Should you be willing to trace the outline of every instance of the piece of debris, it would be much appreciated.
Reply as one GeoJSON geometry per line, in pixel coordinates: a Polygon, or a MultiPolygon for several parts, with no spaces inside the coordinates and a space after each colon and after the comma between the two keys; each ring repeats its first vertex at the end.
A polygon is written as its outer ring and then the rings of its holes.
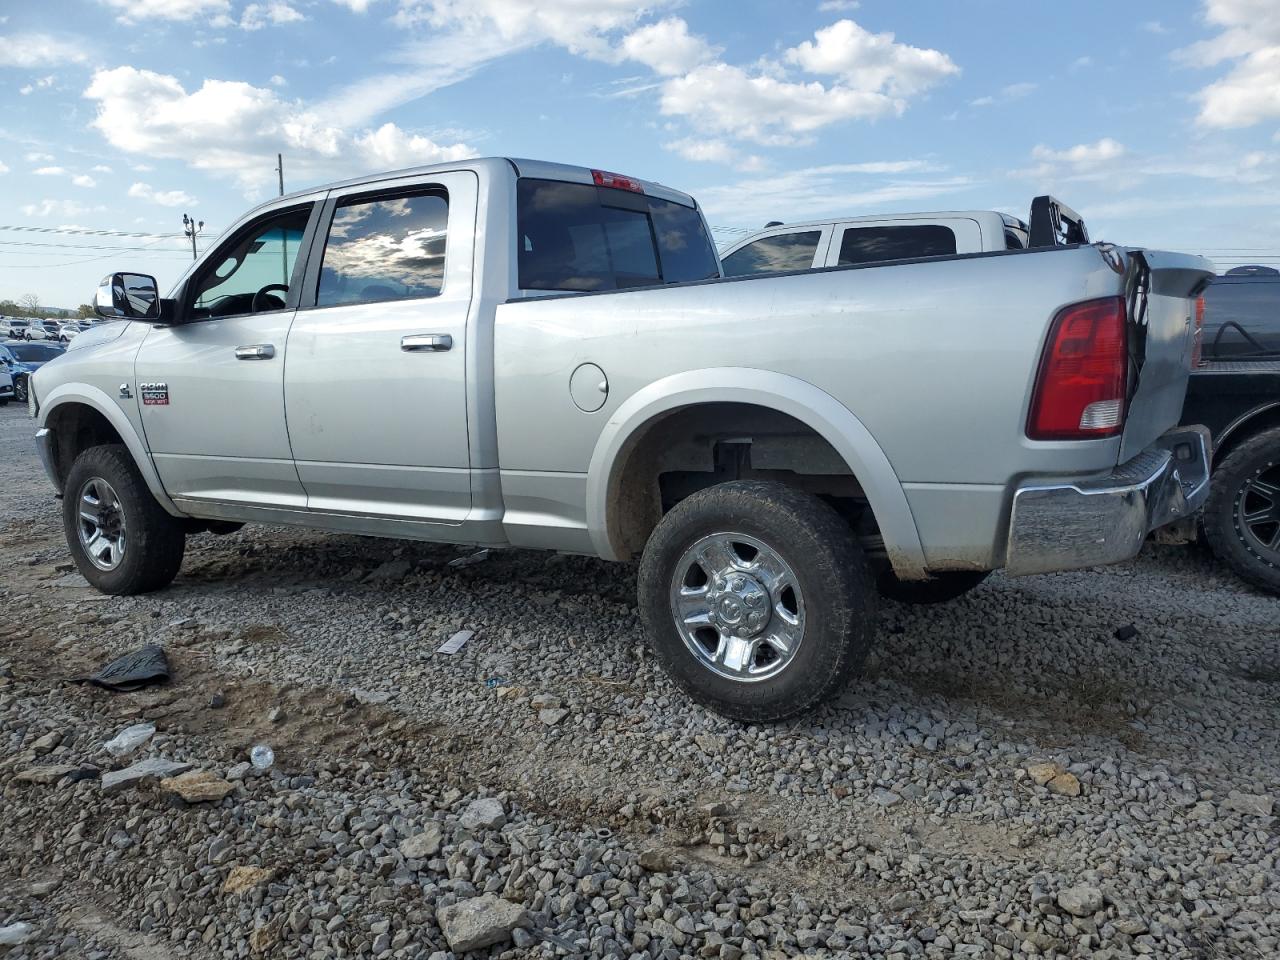
{"type": "Polygon", "coordinates": [[[871,799],[876,803],[883,807],[888,808],[896,805],[902,802],[902,797],[898,793],[882,788],[876,788],[872,793],[871,799]]]}
{"type": "Polygon", "coordinates": [[[65,777],[75,774],[81,768],[71,765],[43,765],[29,768],[20,772],[13,777],[14,781],[43,785],[53,785],[65,777]]]}
{"type": "Polygon", "coordinates": [[[1120,641],[1128,641],[1133,639],[1139,635],[1139,631],[1133,623],[1118,628],[1114,632],[1114,637],[1120,641]]]}
{"type": "Polygon", "coordinates": [[[1275,802],[1272,797],[1265,795],[1244,794],[1232,790],[1220,805],[1222,809],[1242,814],[1263,817],[1271,816],[1275,802]]]}
{"type": "Polygon", "coordinates": [[[224,882],[222,889],[224,893],[235,894],[241,894],[271,880],[275,876],[275,871],[267,868],[256,866],[241,865],[232,868],[224,882]]]}
{"type": "Polygon", "coordinates": [[[116,793],[138,785],[149,779],[161,779],[172,777],[191,769],[191,763],[172,761],[162,758],[150,758],[136,763],[124,769],[103,773],[101,779],[101,788],[104,793],[116,793]]]}
{"type": "Polygon", "coordinates": [[[117,733],[115,737],[105,743],[106,750],[114,757],[121,758],[128,756],[135,752],[155,735],[157,729],[153,723],[143,722],[126,727],[117,733]]]}
{"type": "Polygon", "coordinates": [[[1081,885],[1058,892],[1057,901],[1059,907],[1076,917],[1089,917],[1103,908],[1103,894],[1099,889],[1085,885],[1081,885]]]}
{"type": "Polygon", "coordinates": [[[253,747],[250,752],[250,762],[254,770],[262,772],[270,769],[274,763],[274,753],[271,747],[264,744],[260,744],[253,747]]]}
{"type": "Polygon", "coordinates": [[[393,695],[385,691],[377,691],[361,688],[352,689],[352,694],[356,701],[362,704],[369,705],[380,705],[385,704],[391,700],[393,695]]]}
{"type": "Polygon", "coordinates": [[[24,922],[19,922],[0,927],[0,946],[15,946],[25,944],[31,941],[36,933],[36,928],[31,924],[24,922]]]}
{"type": "Polygon", "coordinates": [[[31,744],[29,748],[34,755],[38,756],[42,756],[51,752],[61,743],[63,734],[58,731],[53,731],[40,737],[31,744]]]}
{"type": "Polygon", "coordinates": [[[467,556],[457,558],[448,562],[447,566],[451,568],[462,568],[477,564],[487,560],[491,552],[488,548],[483,548],[467,556]]]}
{"type": "Polygon", "coordinates": [[[1063,772],[1051,779],[1047,784],[1047,788],[1050,792],[1060,796],[1077,797],[1081,795],[1082,788],[1078,778],[1070,772],[1063,772]]]}
{"type": "Polygon", "coordinates": [[[85,677],[73,678],[73,682],[86,682],[115,692],[130,692],[152,683],[164,682],[170,678],[170,669],[164,649],[161,645],[152,643],[122,656],[104,666],[95,674],[85,677]]]}
{"type": "Polygon", "coordinates": [[[1066,771],[1060,764],[1049,762],[1040,762],[1027,765],[1026,771],[1036,785],[1041,787],[1045,786],[1055,777],[1066,771]]]}
{"type": "Polygon", "coordinates": [[[443,907],[437,913],[438,922],[451,950],[458,954],[487,947],[510,940],[513,929],[528,926],[529,918],[523,907],[490,894],[486,894],[443,907]]]}
{"type": "Polygon", "coordinates": [[[31,883],[28,889],[29,894],[36,898],[42,898],[49,895],[61,886],[61,880],[57,879],[50,879],[52,880],[36,881],[31,883]]]}
{"type": "Polygon", "coordinates": [[[225,696],[220,690],[211,696],[209,703],[209,707],[212,709],[221,709],[225,707],[227,701],[225,696]]]}
{"type": "Polygon", "coordinates": [[[556,707],[558,708],[544,708],[539,713],[539,719],[544,725],[553,726],[559,723],[567,717],[570,711],[568,709],[556,707]]]}
{"type": "Polygon", "coordinates": [[[662,851],[655,849],[646,849],[641,852],[639,858],[639,864],[642,869],[651,872],[668,872],[672,865],[668,856],[662,851]]]}
{"type": "Polygon", "coordinates": [[[277,706],[271,709],[267,716],[268,722],[275,724],[281,723],[286,719],[287,715],[282,707],[277,706]]]}
{"type": "Polygon", "coordinates": [[[249,945],[254,954],[266,954],[272,951],[280,941],[282,936],[284,917],[278,916],[272,920],[256,927],[250,935],[249,940],[249,945]]]}
{"type": "Polygon", "coordinates": [[[443,644],[438,648],[437,653],[441,654],[450,655],[459,652],[465,643],[474,636],[474,631],[468,630],[460,630],[454,634],[443,644]]]}
{"type": "Polygon", "coordinates": [[[473,831],[480,829],[500,829],[506,822],[506,816],[504,808],[501,802],[495,798],[480,798],[469,804],[462,814],[460,820],[461,825],[465,830],[473,831]]]}
{"type": "Polygon", "coordinates": [[[417,860],[424,860],[434,856],[439,852],[442,842],[442,830],[440,824],[433,822],[426,824],[421,832],[405,839],[399,845],[399,851],[406,859],[417,860]]]}
{"type": "Polygon", "coordinates": [[[219,802],[235,790],[235,785],[206,770],[195,770],[161,780],[160,787],[175,794],[188,803],[209,802],[219,802]]]}

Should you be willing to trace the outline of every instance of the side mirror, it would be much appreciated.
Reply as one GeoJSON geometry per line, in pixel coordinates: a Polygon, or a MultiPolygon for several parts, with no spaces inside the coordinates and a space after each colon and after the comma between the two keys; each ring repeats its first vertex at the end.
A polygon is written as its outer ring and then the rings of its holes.
{"type": "Polygon", "coordinates": [[[131,319],[157,322],[161,317],[161,304],[155,279],[151,276],[129,273],[114,273],[104,278],[99,285],[95,296],[94,309],[99,316],[110,319],[131,319]]]}

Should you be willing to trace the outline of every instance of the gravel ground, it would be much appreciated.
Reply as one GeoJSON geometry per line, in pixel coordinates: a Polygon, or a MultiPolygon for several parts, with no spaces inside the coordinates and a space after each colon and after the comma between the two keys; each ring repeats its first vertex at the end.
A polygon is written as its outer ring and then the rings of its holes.
{"type": "Polygon", "coordinates": [[[932,609],[885,605],[881,644],[867,675],[831,707],[792,724],[742,728],[691,704],[660,675],[639,634],[632,568],[511,550],[462,569],[447,566],[465,550],[261,527],[193,539],[174,587],[144,598],[101,598],[69,570],[57,509],[37,464],[24,411],[0,409],[0,825],[0,937],[27,938],[9,957],[302,957],[599,956],[664,958],[816,955],[862,957],[1275,957],[1279,952],[1280,636],[1276,599],[1252,592],[1188,548],[1159,548],[1115,569],[1018,580],[995,576],[967,598],[932,609]],[[148,640],[165,644],[175,673],[168,686],[122,695],[64,681],[148,640]],[[146,720],[158,730],[135,754],[117,759],[102,744],[125,727],[146,720]],[[149,757],[205,773],[173,782],[126,768],[149,757]],[[276,765],[263,776],[244,769],[250,746],[271,744],[276,765]],[[476,633],[455,655],[435,651],[461,629],[476,633]]]}

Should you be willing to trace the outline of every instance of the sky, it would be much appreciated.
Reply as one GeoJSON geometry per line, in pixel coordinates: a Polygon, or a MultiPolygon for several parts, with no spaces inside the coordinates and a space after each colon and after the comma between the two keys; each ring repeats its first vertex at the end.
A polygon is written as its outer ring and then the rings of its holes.
{"type": "Polygon", "coordinates": [[[86,301],[103,274],[122,269],[153,273],[166,288],[191,260],[182,214],[204,221],[201,250],[250,206],[277,193],[276,153],[282,153],[287,191],[386,169],[479,156],[531,157],[606,169],[668,184],[697,196],[722,243],[769,221],[930,210],[997,209],[1026,218],[1032,197],[1050,191],[1083,214],[1095,239],[1207,254],[1222,268],[1249,262],[1280,264],[1280,3],[1275,0],[1074,0],[1071,4],[997,0],[235,0],[8,0],[0,5],[0,299],[34,293],[44,305],[70,307],[86,301]]]}

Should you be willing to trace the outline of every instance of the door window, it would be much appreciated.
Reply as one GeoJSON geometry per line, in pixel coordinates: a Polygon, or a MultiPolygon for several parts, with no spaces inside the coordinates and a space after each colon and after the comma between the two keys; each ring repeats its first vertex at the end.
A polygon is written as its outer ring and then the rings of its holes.
{"type": "Polygon", "coordinates": [[[444,280],[448,199],[442,192],[438,191],[407,196],[374,199],[356,198],[337,205],[324,252],[317,294],[317,306],[322,306],[432,297],[440,294],[444,280]]]}
{"type": "Polygon", "coordinates": [[[726,276],[744,276],[810,269],[813,265],[816,252],[822,234],[820,230],[772,235],[751,242],[724,259],[723,268],[726,276]]]}
{"type": "Polygon", "coordinates": [[[916,225],[862,227],[845,229],[840,248],[838,265],[861,264],[892,260],[951,255],[957,252],[955,233],[945,225],[916,225]]]}
{"type": "Polygon", "coordinates": [[[311,209],[308,205],[261,220],[239,235],[212,257],[195,281],[190,306],[190,318],[199,319],[255,313],[284,309],[289,287],[311,209]]]}

